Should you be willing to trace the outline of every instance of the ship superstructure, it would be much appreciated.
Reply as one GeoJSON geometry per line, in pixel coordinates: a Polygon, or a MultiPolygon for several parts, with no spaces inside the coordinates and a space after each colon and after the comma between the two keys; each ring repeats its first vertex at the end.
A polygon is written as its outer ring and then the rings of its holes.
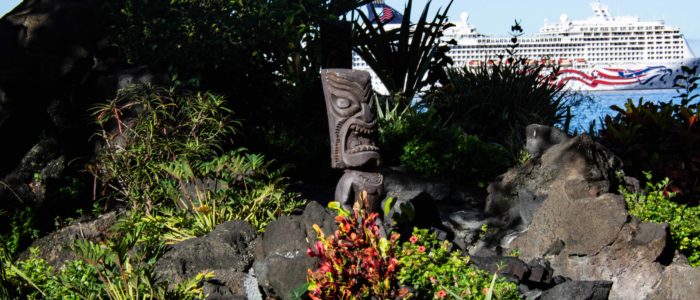
{"type": "MultiPolygon", "coordinates": [[[[681,73],[681,65],[691,66],[698,65],[698,60],[688,45],[679,28],[666,25],[662,20],[642,21],[636,17],[614,17],[610,15],[608,7],[597,1],[590,4],[595,15],[585,20],[570,20],[567,15],[561,15],[559,22],[546,22],[536,34],[518,37],[519,45],[516,49],[519,57],[527,58],[529,63],[556,63],[560,68],[558,79],[572,89],[589,90],[643,89],[673,88],[675,76],[681,73]]],[[[496,36],[480,34],[475,26],[469,24],[467,14],[463,13],[459,22],[445,32],[444,39],[457,41],[448,53],[454,62],[453,67],[488,65],[501,62],[499,57],[507,56],[506,50],[511,42],[511,36],[496,36]]],[[[356,68],[364,68],[361,59],[355,58],[356,68]]]]}

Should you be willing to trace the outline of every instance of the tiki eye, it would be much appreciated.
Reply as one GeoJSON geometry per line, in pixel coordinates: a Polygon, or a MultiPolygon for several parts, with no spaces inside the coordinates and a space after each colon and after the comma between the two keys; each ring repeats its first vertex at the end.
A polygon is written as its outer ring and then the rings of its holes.
{"type": "Polygon", "coordinates": [[[339,108],[344,109],[350,107],[351,103],[350,100],[349,100],[345,98],[339,98],[336,100],[336,104],[339,108]]]}

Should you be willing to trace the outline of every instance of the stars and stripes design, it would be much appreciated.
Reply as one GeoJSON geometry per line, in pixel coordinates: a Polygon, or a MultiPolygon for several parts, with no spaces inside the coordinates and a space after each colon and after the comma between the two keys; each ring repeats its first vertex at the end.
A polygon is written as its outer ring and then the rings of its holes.
{"type": "Polygon", "coordinates": [[[379,17],[380,22],[386,23],[386,22],[390,21],[394,17],[392,8],[388,6],[384,6],[382,12],[382,13],[379,17]]]}
{"type": "Polygon", "coordinates": [[[368,14],[369,21],[373,23],[392,24],[401,24],[403,20],[402,14],[390,6],[385,4],[383,0],[376,0],[366,5],[368,14]]]}

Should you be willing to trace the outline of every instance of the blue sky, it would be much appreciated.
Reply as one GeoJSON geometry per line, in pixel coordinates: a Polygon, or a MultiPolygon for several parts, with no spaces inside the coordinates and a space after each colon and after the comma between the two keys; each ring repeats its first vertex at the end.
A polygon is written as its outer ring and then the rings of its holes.
{"type": "MultiPolygon", "coordinates": [[[[520,20],[523,27],[527,33],[536,32],[543,24],[545,19],[551,22],[557,22],[563,13],[567,14],[570,19],[584,19],[594,14],[589,4],[594,0],[459,0],[454,0],[448,14],[451,21],[458,21],[461,12],[469,12],[469,22],[477,27],[478,31],[485,34],[507,34],[515,19],[520,20]]],[[[668,25],[679,27],[688,39],[700,39],[700,0],[675,0],[670,1],[658,0],[600,0],[604,5],[608,5],[612,16],[636,16],[643,20],[665,20],[668,25]]],[[[428,0],[413,0],[413,17],[417,18],[428,0]]],[[[385,3],[402,12],[407,0],[385,0],[385,3]]],[[[432,0],[431,10],[446,6],[449,0],[432,0]]]]}
{"type": "MultiPolygon", "coordinates": [[[[0,15],[4,15],[3,16],[18,4],[22,1],[16,0],[0,0],[0,15]]],[[[403,5],[400,6],[403,7],[403,5]]]]}
{"type": "MultiPolygon", "coordinates": [[[[562,13],[566,13],[570,19],[581,19],[593,15],[589,4],[594,0],[468,0],[455,0],[449,13],[451,20],[458,21],[461,12],[468,12],[470,23],[476,26],[481,33],[490,34],[507,34],[514,19],[520,20],[526,33],[536,32],[546,19],[553,22],[557,21],[562,13]]],[[[609,5],[612,14],[637,16],[644,20],[663,19],[670,25],[679,27],[692,44],[698,45],[700,41],[700,1],[696,0],[602,0],[603,4],[609,5]]],[[[18,4],[21,0],[0,0],[0,15],[3,15],[18,4]]],[[[418,16],[427,0],[414,0],[413,8],[414,19],[418,16]]],[[[385,0],[385,2],[402,12],[407,0],[385,0]]],[[[433,11],[438,8],[447,4],[449,0],[433,0],[431,7],[433,11]]]]}
{"type": "MultiPolygon", "coordinates": [[[[461,12],[468,12],[470,23],[476,25],[480,32],[488,34],[503,34],[507,33],[514,19],[521,20],[526,32],[534,32],[542,25],[545,18],[553,22],[558,20],[561,13],[566,13],[570,19],[577,19],[589,17],[592,13],[589,4],[594,0],[497,0],[454,0],[449,15],[451,20],[457,21],[461,12]]],[[[680,27],[685,36],[690,39],[700,39],[700,0],[677,0],[673,1],[655,0],[602,0],[603,4],[609,5],[611,13],[615,15],[628,15],[637,16],[643,19],[664,19],[667,24],[680,27]]],[[[3,15],[18,4],[21,0],[0,0],[0,15],[3,15]]],[[[406,0],[384,0],[388,4],[402,13],[406,0]]],[[[414,16],[417,17],[424,6],[427,0],[414,0],[414,16]]],[[[449,0],[433,0],[432,9],[446,5],[449,0]]]]}

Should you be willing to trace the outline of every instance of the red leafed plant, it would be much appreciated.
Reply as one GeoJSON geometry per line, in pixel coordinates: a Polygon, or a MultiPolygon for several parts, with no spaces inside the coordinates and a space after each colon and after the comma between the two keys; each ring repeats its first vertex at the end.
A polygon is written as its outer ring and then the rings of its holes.
{"type": "Polygon", "coordinates": [[[345,210],[335,202],[328,205],[338,211],[336,219],[339,228],[334,235],[326,237],[317,224],[313,226],[319,238],[314,247],[307,250],[308,254],[313,257],[319,257],[321,261],[320,267],[314,271],[309,268],[307,277],[308,287],[308,296],[312,299],[364,299],[368,298],[385,299],[398,299],[409,295],[408,289],[400,288],[396,276],[398,272],[398,260],[396,256],[397,242],[399,235],[394,233],[388,239],[380,235],[381,229],[378,220],[379,214],[367,212],[359,202],[366,202],[366,193],[362,194],[363,201],[358,201],[354,206],[352,212],[345,210]]]}

